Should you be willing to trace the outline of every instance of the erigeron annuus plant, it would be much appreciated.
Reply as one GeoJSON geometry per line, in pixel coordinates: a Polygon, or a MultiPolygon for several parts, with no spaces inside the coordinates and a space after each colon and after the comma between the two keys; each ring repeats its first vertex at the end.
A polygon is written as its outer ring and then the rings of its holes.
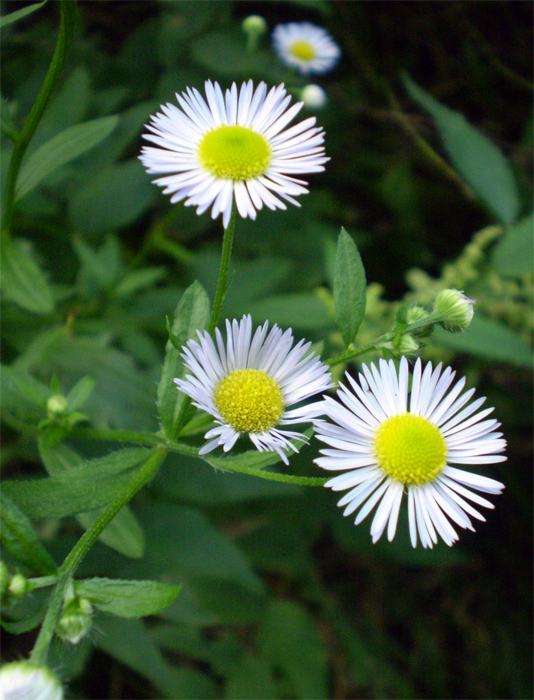
{"type": "MultiPolygon", "coordinates": [[[[313,116],[291,126],[303,103],[293,104],[285,86],[234,82],[226,92],[209,79],[204,86],[205,98],[195,86],[176,96],[179,106],[168,103],[149,121],[140,160],[173,204],[181,203],[222,222],[220,267],[213,303],[197,280],[180,297],[171,324],[157,396],[159,430],[142,432],[85,427],[87,416],[80,412],[95,386],[88,377],[63,394],[59,382],[53,378],[48,395],[38,397],[47,413],[36,427],[39,451],[52,476],[60,445],[65,462],[74,459],[64,441],[70,438],[135,446],[77,466],[81,480],[104,478],[114,470],[121,476],[113,499],[107,499],[96,483],[92,506],[76,512],[86,531],[58,568],[32,530],[18,486],[8,487],[2,502],[11,553],[40,574],[29,578],[3,568],[2,600],[9,605],[39,587],[51,590],[41,629],[30,657],[31,667],[15,668],[15,682],[25,685],[28,668],[59,697],[56,683],[39,670],[45,665],[54,636],[76,646],[90,631],[95,610],[130,618],[159,613],[179,594],[179,585],[154,581],[116,581],[97,578],[77,580],[74,574],[94,543],[134,497],[153,478],[170,452],[203,461],[218,469],[290,484],[349,490],[339,503],[348,515],[358,510],[357,524],[377,506],[370,530],[373,543],[386,531],[389,541],[394,540],[402,501],[406,494],[411,544],[431,548],[440,538],[449,546],[459,539],[453,525],[474,530],[470,518],[485,519],[469,502],[491,509],[493,504],[472,490],[498,495],[504,486],[498,481],[453,467],[502,462],[506,444],[496,419],[484,420],[493,409],[481,409],[484,398],[470,403],[474,390],[463,393],[465,378],[453,385],[454,370],[422,365],[416,354],[436,326],[457,334],[466,329],[474,316],[474,302],[457,289],[443,289],[424,305],[413,301],[399,306],[392,329],[358,345],[358,332],[365,314],[367,287],[363,264],[354,241],[342,227],[338,238],[332,296],[337,327],[345,348],[333,356],[269,321],[255,327],[249,313],[239,318],[222,318],[222,309],[231,276],[233,240],[237,221],[254,236],[254,221],[263,205],[283,216],[287,203],[300,207],[299,196],[309,193],[303,176],[322,172],[329,159],[324,146],[325,135],[313,116]],[[292,474],[291,457],[315,438],[326,445],[314,463],[322,470],[344,472],[327,479],[311,463],[309,476],[292,474]],[[332,369],[346,366],[371,350],[385,355],[378,365],[364,366],[357,381],[350,366],[333,399],[332,369]]],[[[328,71],[339,58],[339,50],[330,38],[307,27],[303,33],[279,28],[275,36],[280,54],[292,54],[292,64],[305,73],[328,71]]],[[[9,166],[4,238],[10,240],[16,176],[32,133],[29,128],[9,166]]],[[[62,33],[70,33],[69,4],[62,4],[62,33]]],[[[61,66],[61,60],[51,67],[53,78],[61,66]]],[[[68,45],[58,44],[65,57],[68,45]]]]}

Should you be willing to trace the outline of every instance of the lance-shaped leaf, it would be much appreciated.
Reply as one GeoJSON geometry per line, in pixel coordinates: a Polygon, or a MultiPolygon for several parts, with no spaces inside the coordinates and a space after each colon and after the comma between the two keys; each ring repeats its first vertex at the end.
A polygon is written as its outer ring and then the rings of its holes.
{"type": "Polygon", "coordinates": [[[78,582],[74,585],[79,596],[87,598],[99,610],[124,618],[137,618],[159,613],[171,604],[179,593],[181,586],[164,583],[156,581],[114,580],[106,578],[94,578],[78,582]]]}
{"type": "MultiPolygon", "coordinates": [[[[100,533],[99,538],[103,543],[126,556],[137,558],[142,556],[144,551],[144,537],[143,532],[137,520],[128,505],[125,505],[117,514],[107,527],[100,533]]],[[[63,474],[72,469],[80,466],[84,460],[73,450],[65,444],[58,444],[48,449],[41,439],[39,445],[39,451],[44,464],[49,474],[53,477],[63,474]]],[[[98,509],[85,513],[77,513],[76,518],[84,529],[88,529],[101,514],[103,509],[98,509]]]]}
{"type": "Polygon", "coordinates": [[[30,192],[43,180],[59,168],[93,148],[106,138],[112,131],[118,123],[118,116],[114,115],[93,120],[69,127],[40,147],[25,161],[18,178],[15,198],[19,200],[30,192]]]}
{"type": "Polygon", "coordinates": [[[0,505],[1,539],[7,550],[22,564],[35,573],[41,575],[50,575],[57,573],[57,568],[54,562],[38,538],[29,520],[5,494],[0,491],[0,505]]]}
{"type": "Polygon", "coordinates": [[[531,214],[512,227],[507,231],[505,236],[496,244],[492,257],[492,262],[496,270],[501,274],[505,276],[516,277],[520,277],[532,274],[532,264],[534,256],[534,213],[531,214]]]}
{"type": "Polygon", "coordinates": [[[51,292],[45,276],[29,254],[28,246],[23,241],[5,240],[0,248],[1,286],[2,295],[8,300],[15,303],[25,310],[38,314],[48,314],[53,310],[54,304],[51,292]]]}
{"type": "Polygon", "coordinates": [[[91,460],[76,468],[71,469],[54,477],[40,479],[2,482],[2,491],[30,518],[59,518],[89,511],[105,506],[114,498],[118,491],[130,481],[134,473],[149,456],[151,450],[143,448],[132,448],[115,452],[102,458],[91,460]]]}
{"type": "Polygon", "coordinates": [[[12,12],[7,15],[3,15],[0,19],[0,28],[4,28],[15,22],[20,20],[38,10],[45,4],[46,4],[47,0],[42,0],[42,2],[35,3],[31,5],[25,7],[19,10],[12,12]]]}
{"type": "Polygon", "coordinates": [[[469,124],[463,115],[443,105],[417,85],[405,74],[403,78],[408,93],[435,119],[444,147],[456,169],[480,199],[501,223],[510,224],[515,221],[519,213],[520,203],[516,183],[509,163],[495,144],[482,133],[469,124]]]}
{"type": "Polygon", "coordinates": [[[351,237],[342,226],[338,240],[333,291],[335,308],[336,320],[344,342],[347,347],[353,342],[364,317],[366,304],[366,282],[365,271],[357,247],[351,237]]]}
{"type": "MultiPolygon", "coordinates": [[[[167,437],[171,440],[175,440],[178,436],[178,420],[186,397],[183,393],[179,392],[173,380],[184,376],[185,368],[179,351],[170,340],[168,340],[161,380],[158,387],[157,400],[159,416],[167,437]]],[[[184,293],[176,308],[171,329],[178,345],[183,346],[187,340],[197,336],[197,330],[203,331],[208,322],[210,310],[208,297],[204,289],[198,282],[194,282],[184,293]]]]}

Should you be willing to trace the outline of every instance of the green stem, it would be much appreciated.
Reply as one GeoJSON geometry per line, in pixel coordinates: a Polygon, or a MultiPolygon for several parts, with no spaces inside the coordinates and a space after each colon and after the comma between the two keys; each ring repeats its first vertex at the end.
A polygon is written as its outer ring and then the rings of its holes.
{"type": "Polygon", "coordinates": [[[2,236],[9,238],[16,192],[16,184],[21,164],[26,150],[53,93],[57,84],[73,39],[76,7],[76,0],[61,0],[61,16],[58,40],[50,66],[39,94],[31,110],[27,120],[13,148],[7,174],[4,196],[3,223],[2,236]]]}
{"type": "Polygon", "coordinates": [[[327,360],[324,360],[325,364],[329,365],[330,367],[347,362],[369,351],[374,350],[395,339],[397,336],[411,333],[431,325],[435,325],[442,321],[442,317],[434,313],[419,321],[416,321],[410,324],[403,330],[395,329],[384,334],[366,344],[354,349],[348,349],[344,352],[327,360]]]}
{"type": "MultiPolygon", "coordinates": [[[[106,441],[135,443],[139,445],[164,447],[170,451],[189,457],[199,457],[198,448],[181,443],[169,441],[164,438],[151,433],[146,433],[130,431],[110,430],[96,430],[88,428],[75,428],[70,432],[70,436],[79,439],[88,439],[106,441]]],[[[233,464],[230,460],[222,464],[220,459],[215,466],[220,469],[254,476],[268,480],[310,486],[322,486],[328,479],[287,475],[256,468],[233,464]]]]}
{"type": "Polygon", "coordinates": [[[231,257],[236,217],[236,206],[234,201],[231,217],[228,226],[224,232],[218,283],[209,325],[207,329],[211,336],[212,335],[219,321],[221,309],[228,287],[228,275],[231,257]]]}
{"type": "Polygon", "coordinates": [[[151,480],[167,455],[168,451],[164,446],[157,447],[148,459],[131,480],[117,495],[99,517],[83,535],[65,559],[59,571],[59,580],[52,594],[48,609],[36,642],[30,656],[30,661],[39,665],[45,664],[48,648],[52,639],[63,601],[64,592],[75,571],[100,534],[120,511],[146,483],[151,480]]]}

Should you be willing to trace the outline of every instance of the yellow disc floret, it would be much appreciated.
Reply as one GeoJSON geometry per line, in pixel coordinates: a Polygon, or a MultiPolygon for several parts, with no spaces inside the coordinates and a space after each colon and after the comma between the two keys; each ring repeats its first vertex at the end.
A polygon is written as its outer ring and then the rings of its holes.
{"type": "Polygon", "coordinates": [[[266,431],[277,425],[284,411],[284,400],[282,391],[278,383],[263,370],[255,369],[239,369],[233,371],[221,380],[215,389],[214,398],[215,405],[224,421],[233,427],[237,432],[258,433],[266,431]]]}
{"type": "Polygon", "coordinates": [[[383,422],[377,431],[374,442],[375,452],[379,466],[393,479],[408,485],[420,485],[434,480],[446,465],[447,445],[438,428],[430,422],[426,418],[408,413],[403,413],[392,417],[383,422]]]}
{"type": "Polygon", "coordinates": [[[310,42],[303,40],[299,40],[292,43],[289,49],[290,52],[294,57],[303,61],[312,61],[316,56],[316,51],[314,46],[310,42]]]}
{"type": "Polygon", "coordinates": [[[271,161],[272,152],[268,141],[260,134],[247,127],[236,125],[222,125],[205,134],[199,144],[199,157],[204,168],[219,178],[240,181],[256,178],[265,173],[271,161]]]}

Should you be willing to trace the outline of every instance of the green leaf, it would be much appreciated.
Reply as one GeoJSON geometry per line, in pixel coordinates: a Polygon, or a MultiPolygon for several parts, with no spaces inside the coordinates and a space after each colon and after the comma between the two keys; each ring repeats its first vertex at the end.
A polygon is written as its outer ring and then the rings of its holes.
{"type": "Polygon", "coordinates": [[[69,200],[69,211],[74,227],[84,234],[93,236],[127,226],[137,220],[148,207],[158,194],[156,187],[152,184],[143,167],[136,157],[128,160],[110,164],[88,180],[85,185],[69,200]]]}
{"type": "Polygon", "coordinates": [[[50,391],[48,387],[23,371],[13,367],[0,365],[0,385],[2,389],[2,409],[29,423],[37,423],[44,417],[47,401],[50,395],[50,391]]]}
{"type": "Polygon", "coordinates": [[[526,367],[532,367],[533,363],[532,350],[526,342],[512,330],[493,319],[476,312],[471,323],[465,332],[460,334],[453,334],[437,328],[431,337],[433,344],[488,360],[526,367]]]}
{"type": "Polygon", "coordinates": [[[82,281],[82,285],[85,283],[95,289],[88,292],[104,290],[111,288],[118,278],[120,273],[121,263],[119,243],[115,235],[109,235],[103,244],[98,250],[94,250],[91,246],[86,243],[81,236],[75,237],[72,242],[74,250],[81,263],[82,281]]]}
{"type": "Polygon", "coordinates": [[[402,79],[410,96],[422,106],[435,120],[444,146],[454,166],[480,199],[501,223],[510,224],[515,221],[519,213],[520,203],[516,184],[510,165],[499,149],[486,136],[469,124],[463,115],[443,105],[417,85],[405,74],[402,79]]]}
{"type": "MultiPolygon", "coordinates": [[[[171,440],[175,440],[178,436],[177,429],[177,421],[185,400],[185,395],[177,389],[173,379],[183,377],[185,373],[185,368],[179,352],[168,339],[161,380],[158,386],[157,401],[159,416],[165,431],[166,436],[171,440]]],[[[203,331],[208,323],[210,310],[209,300],[205,291],[201,285],[195,281],[184,293],[175,310],[171,331],[176,337],[179,344],[183,346],[190,338],[196,337],[196,330],[203,331]]]]}
{"type": "Polygon", "coordinates": [[[231,699],[238,698],[253,698],[257,700],[263,699],[268,700],[275,698],[280,697],[279,690],[273,676],[273,673],[268,663],[262,659],[258,659],[253,657],[245,656],[232,669],[229,675],[225,691],[225,698],[231,699]]]}
{"type": "Polygon", "coordinates": [[[22,167],[17,181],[15,201],[19,200],[30,192],[43,180],[57,169],[93,148],[106,138],[111,133],[118,123],[118,116],[114,115],[93,120],[69,127],[36,150],[27,160],[22,167]]]}
{"type": "Polygon", "coordinates": [[[0,249],[1,282],[0,283],[2,294],[6,299],[17,304],[25,310],[38,314],[48,314],[53,310],[54,306],[53,298],[47,281],[41,270],[30,256],[23,241],[4,240],[0,249]]]}
{"type": "Polygon", "coordinates": [[[267,612],[266,617],[258,633],[258,641],[264,658],[271,662],[274,667],[281,669],[288,680],[296,697],[304,699],[320,699],[329,697],[327,682],[327,652],[313,618],[304,608],[287,601],[275,601],[267,612]]]}
{"type": "Polygon", "coordinates": [[[534,212],[533,212],[507,231],[506,235],[498,242],[493,251],[492,262],[497,272],[505,276],[516,277],[520,277],[532,274],[532,265],[534,257],[534,212]]]}
{"type": "Polygon", "coordinates": [[[132,448],[115,452],[105,457],[89,461],[54,477],[23,481],[3,481],[2,490],[31,519],[47,518],[59,518],[96,509],[107,505],[115,496],[118,490],[128,483],[136,471],[150,454],[150,450],[142,448],[132,448]]]}
{"type": "Polygon", "coordinates": [[[352,238],[342,226],[338,241],[336,258],[334,284],[333,291],[336,316],[336,321],[344,341],[347,347],[353,342],[364,317],[366,304],[366,282],[365,271],[357,247],[352,238]]]}
{"type": "Polygon", "coordinates": [[[101,632],[96,641],[99,647],[124,664],[149,680],[167,697],[172,699],[181,698],[208,700],[216,697],[215,687],[207,676],[188,668],[174,668],[169,665],[157,647],[145,624],[140,620],[126,620],[114,617],[104,617],[99,620],[98,626],[101,632]]]}
{"type": "Polygon", "coordinates": [[[69,411],[73,411],[83,406],[93,391],[95,386],[95,380],[91,377],[85,376],[78,382],[75,385],[69,392],[66,397],[69,411]]]}
{"type": "Polygon", "coordinates": [[[151,615],[155,615],[171,604],[179,593],[181,586],[154,581],[112,580],[106,578],[93,578],[75,583],[77,594],[89,599],[92,604],[101,611],[125,618],[136,618],[151,615]]]}
{"type": "Polygon", "coordinates": [[[6,548],[19,562],[27,567],[32,571],[40,575],[57,574],[57,568],[54,562],[38,538],[29,520],[4,493],[0,491],[0,503],[1,539],[6,548]]]}
{"type": "Polygon", "coordinates": [[[47,0],[43,0],[42,2],[36,3],[13,12],[7,15],[0,17],[0,29],[5,27],[31,14],[39,9],[46,4],[47,0]]]}
{"type": "Polygon", "coordinates": [[[154,287],[156,283],[166,276],[166,269],[163,267],[149,267],[139,270],[135,270],[125,275],[113,291],[114,295],[122,299],[132,296],[137,292],[148,287],[154,287]]]}
{"type": "MultiPolygon", "coordinates": [[[[102,542],[125,556],[139,558],[144,554],[144,534],[139,524],[128,505],[125,505],[117,514],[111,522],[100,534],[99,538],[102,542]]],[[[39,442],[39,451],[44,464],[49,474],[53,477],[63,474],[69,470],[76,468],[84,461],[76,452],[66,445],[62,444],[56,444],[52,447],[46,447],[42,438],[39,442]]],[[[80,513],[75,516],[84,529],[88,529],[101,514],[104,509],[99,509],[84,513],[80,513]]]]}

